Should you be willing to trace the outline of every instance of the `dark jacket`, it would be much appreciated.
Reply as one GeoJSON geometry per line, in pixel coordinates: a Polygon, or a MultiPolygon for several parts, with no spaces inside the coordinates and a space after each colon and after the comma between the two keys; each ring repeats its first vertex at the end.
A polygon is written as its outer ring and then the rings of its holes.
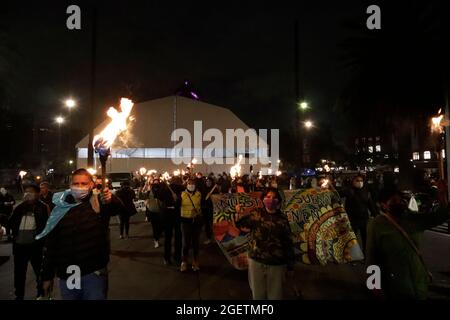
{"type": "MultiPolygon", "coordinates": [[[[366,247],[366,266],[375,265],[380,266],[381,272],[381,288],[388,299],[427,299],[429,279],[426,268],[421,262],[419,257],[408,241],[383,215],[380,215],[368,223],[368,235],[366,247]]],[[[420,239],[424,231],[442,223],[446,220],[450,218],[450,211],[448,207],[442,207],[431,212],[421,213],[406,212],[399,218],[397,222],[403,229],[414,243],[416,247],[420,250],[420,239]]]]}
{"type": "Polygon", "coordinates": [[[369,218],[369,212],[372,216],[376,216],[378,212],[377,208],[370,192],[366,189],[350,188],[342,192],[341,196],[345,198],[345,209],[348,215],[350,221],[353,227],[365,227],[369,218]]]}
{"type": "Polygon", "coordinates": [[[134,190],[128,187],[123,187],[116,192],[116,195],[122,202],[125,210],[120,211],[119,214],[123,216],[131,216],[137,213],[137,212],[136,208],[134,204],[134,200],[136,197],[134,190]]]}
{"type": "MultiPolygon", "coordinates": [[[[12,231],[13,241],[13,251],[17,245],[15,241],[19,231],[20,226],[23,216],[29,212],[33,212],[36,224],[36,228],[35,233],[36,235],[40,233],[44,230],[48,217],[47,206],[42,202],[38,200],[34,202],[23,202],[16,207],[13,212],[9,219],[9,225],[12,231]]],[[[41,244],[43,241],[37,241],[33,244],[41,244]]]]}
{"type": "MultiPolygon", "coordinates": [[[[93,209],[88,198],[79,205],[70,209],[57,225],[45,238],[44,261],[43,260],[42,280],[52,280],[55,274],[62,279],[68,279],[67,267],[71,265],[76,265],[80,267],[82,275],[86,275],[106,267],[109,261],[110,248],[109,227],[109,222],[110,216],[124,209],[122,203],[117,197],[113,196],[111,204],[105,205],[101,205],[100,213],[96,213],[93,209]]],[[[73,202],[73,197],[69,196],[65,199],[68,203],[73,202]]]]}
{"type": "Polygon", "coordinates": [[[53,200],[53,194],[50,190],[47,195],[47,196],[40,195],[40,200],[46,204],[47,204],[51,212],[55,206],[53,203],[52,198],[53,200]]]}
{"type": "Polygon", "coordinates": [[[0,194],[0,215],[5,215],[9,217],[11,214],[13,210],[13,205],[14,207],[15,202],[14,198],[8,192],[7,194],[3,196],[4,195],[0,194]],[[13,202],[13,204],[9,205],[5,205],[5,202],[13,202]]]}

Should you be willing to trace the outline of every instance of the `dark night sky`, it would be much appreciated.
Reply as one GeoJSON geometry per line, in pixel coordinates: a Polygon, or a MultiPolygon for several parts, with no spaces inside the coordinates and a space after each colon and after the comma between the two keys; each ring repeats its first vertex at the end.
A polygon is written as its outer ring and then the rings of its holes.
{"type": "MultiPolygon", "coordinates": [[[[344,38],[342,23],[347,16],[361,17],[361,22],[365,22],[366,16],[364,7],[357,0],[336,4],[319,1],[312,4],[263,4],[251,1],[246,5],[225,3],[213,5],[206,3],[196,4],[185,2],[170,5],[165,2],[139,1],[121,2],[106,1],[98,2],[97,99],[99,110],[116,103],[119,96],[127,94],[126,87],[132,85],[134,98],[138,101],[169,95],[187,78],[194,84],[203,99],[214,104],[228,106],[252,127],[283,127],[292,118],[295,98],[294,90],[293,25],[296,17],[300,23],[300,62],[302,90],[318,116],[325,118],[341,88],[345,74],[337,61],[337,43],[344,38]],[[274,118],[272,113],[282,110],[282,116],[274,118]]],[[[8,7],[4,22],[8,29],[8,36],[16,48],[18,57],[17,73],[18,93],[11,103],[12,107],[28,108],[47,118],[61,111],[60,100],[69,95],[79,98],[84,109],[89,102],[90,60],[90,2],[70,1],[40,1],[25,4],[16,2],[8,7]],[[68,4],[79,4],[82,11],[82,31],[68,31],[65,26],[66,16],[65,10],[68,4]]],[[[101,120],[102,111],[95,115],[101,120]]],[[[78,110],[79,117],[84,111],[78,110]]]]}
{"type": "MultiPolygon", "coordinates": [[[[127,88],[132,88],[132,97],[136,102],[171,95],[184,79],[189,79],[206,102],[229,107],[252,128],[288,128],[293,125],[295,105],[294,80],[294,21],[298,18],[300,26],[300,88],[313,109],[312,117],[318,121],[333,123],[337,128],[341,125],[332,113],[332,108],[349,77],[339,58],[340,53],[338,45],[350,35],[343,25],[349,19],[356,21],[361,28],[365,27],[367,2],[353,0],[349,1],[305,1],[266,3],[258,1],[238,2],[183,2],[175,3],[164,1],[98,1],[97,89],[95,93],[97,104],[96,120],[101,121],[108,106],[117,104],[119,97],[129,95],[127,88]]],[[[87,126],[85,115],[89,102],[91,31],[90,13],[92,1],[74,1],[52,1],[14,2],[3,7],[2,14],[8,37],[16,53],[14,79],[16,93],[10,104],[12,108],[32,110],[43,119],[51,119],[63,111],[61,100],[70,95],[78,99],[81,105],[73,118],[83,131],[87,126]],[[70,31],[66,29],[66,7],[71,4],[79,4],[82,11],[82,31],[70,31]]]]}

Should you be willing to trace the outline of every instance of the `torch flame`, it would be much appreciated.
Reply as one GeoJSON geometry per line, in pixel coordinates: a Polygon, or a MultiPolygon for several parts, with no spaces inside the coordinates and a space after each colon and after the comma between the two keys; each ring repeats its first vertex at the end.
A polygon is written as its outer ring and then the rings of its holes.
{"type": "Polygon", "coordinates": [[[168,172],[164,172],[162,175],[163,179],[166,181],[168,181],[170,178],[170,176],[168,172]]]}
{"type": "Polygon", "coordinates": [[[19,175],[21,178],[22,180],[23,178],[23,177],[27,175],[27,172],[25,171],[21,171],[20,170],[19,175]]]}
{"type": "Polygon", "coordinates": [[[173,174],[175,176],[179,176],[180,174],[180,169],[179,171],[178,169],[174,171],[173,174]]]}
{"type": "Polygon", "coordinates": [[[441,110],[439,110],[439,115],[437,117],[433,117],[431,120],[432,124],[432,131],[441,132],[442,132],[442,128],[441,123],[443,119],[443,115],[441,114],[440,113],[441,110]]]}
{"type": "Polygon", "coordinates": [[[158,173],[157,172],[157,170],[152,169],[147,171],[147,175],[150,175],[158,173]]]}
{"type": "Polygon", "coordinates": [[[329,180],[328,179],[324,179],[322,184],[321,185],[322,188],[326,188],[329,182],[329,180]]]}
{"type": "Polygon", "coordinates": [[[232,166],[230,170],[230,175],[233,177],[239,177],[241,173],[241,166],[240,164],[243,158],[243,156],[241,155],[239,155],[238,161],[236,165],[232,166]]]}
{"type": "Polygon", "coordinates": [[[94,147],[99,148],[111,148],[117,136],[127,129],[127,121],[129,120],[130,114],[134,104],[131,100],[126,98],[122,98],[120,102],[120,108],[121,112],[117,111],[114,107],[110,107],[107,112],[107,115],[111,118],[111,122],[104,128],[102,132],[94,137],[94,147]]]}

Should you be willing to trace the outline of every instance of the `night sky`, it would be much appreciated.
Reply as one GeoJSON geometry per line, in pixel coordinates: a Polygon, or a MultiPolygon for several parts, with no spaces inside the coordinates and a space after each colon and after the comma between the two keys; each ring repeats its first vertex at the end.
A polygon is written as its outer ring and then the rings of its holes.
{"type": "Polygon", "coordinates": [[[300,89],[313,110],[310,116],[318,122],[327,123],[338,129],[344,127],[333,113],[333,107],[349,79],[349,70],[343,67],[341,43],[353,35],[346,25],[349,20],[356,24],[352,32],[364,30],[367,17],[366,9],[370,2],[362,1],[320,1],[270,2],[250,1],[245,3],[224,1],[211,2],[123,1],[45,1],[15,2],[2,6],[2,26],[12,51],[12,97],[9,103],[10,107],[31,110],[42,119],[53,119],[56,114],[63,113],[62,100],[69,96],[76,98],[81,106],[74,115],[74,122],[86,133],[87,125],[85,118],[89,102],[92,2],[98,7],[96,117],[99,122],[104,119],[104,111],[110,105],[116,105],[120,96],[131,96],[136,102],[172,95],[185,79],[189,79],[203,100],[210,103],[228,107],[253,128],[289,128],[293,125],[295,105],[294,60],[294,20],[299,20],[299,37],[300,89]],[[66,7],[71,4],[78,4],[82,11],[82,30],[66,30],[66,7]]]}

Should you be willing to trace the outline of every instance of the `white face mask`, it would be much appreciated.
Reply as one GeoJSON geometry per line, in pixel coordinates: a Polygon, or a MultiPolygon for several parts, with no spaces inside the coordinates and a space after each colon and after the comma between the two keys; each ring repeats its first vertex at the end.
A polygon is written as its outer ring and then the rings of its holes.
{"type": "Polygon", "coordinates": [[[278,188],[278,187],[277,183],[272,183],[271,186],[273,188],[278,188]]]}
{"type": "Polygon", "coordinates": [[[85,188],[71,187],[71,192],[73,196],[76,200],[79,200],[85,198],[90,192],[90,188],[85,188]]]}
{"type": "Polygon", "coordinates": [[[195,190],[195,185],[191,184],[188,184],[187,186],[187,190],[191,192],[194,192],[195,190]]]}
{"type": "Polygon", "coordinates": [[[0,191],[0,192],[4,197],[7,193],[7,190],[5,188],[1,188],[0,191]]]}
{"type": "Polygon", "coordinates": [[[25,192],[23,196],[23,201],[35,201],[33,200],[37,199],[37,197],[36,193],[29,192],[25,192]]]}
{"type": "Polygon", "coordinates": [[[361,189],[363,188],[364,184],[363,182],[355,182],[354,185],[356,188],[361,189]]]}

